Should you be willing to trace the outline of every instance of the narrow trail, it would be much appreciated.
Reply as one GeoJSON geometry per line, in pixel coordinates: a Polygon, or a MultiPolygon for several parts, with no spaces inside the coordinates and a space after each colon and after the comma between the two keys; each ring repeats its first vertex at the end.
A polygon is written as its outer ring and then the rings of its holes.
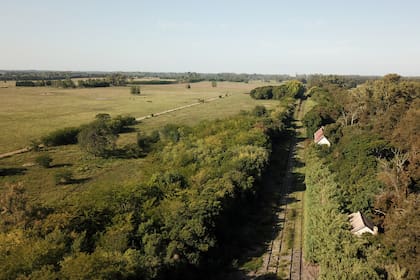
{"type": "MultiPolygon", "coordinates": [[[[153,118],[162,115],[177,111],[195,106],[215,101],[220,99],[220,97],[216,97],[212,98],[206,99],[201,102],[198,102],[178,107],[163,111],[155,113],[150,114],[145,116],[138,117],[137,116],[136,121],[141,121],[143,120],[153,118]]],[[[28,152],[32,149],[29,147],[27,147],[1,154],[0,155],[0,159],[9,157],[18,154],[28,152]]],[[[225,98],[227,97],[222,97],[225,98]]]]}
{"type": "MultiPolygon", "coordinates": [[[[302,230],[303,232],[303,194],[302,183],[297,180],[298,174],[294,173],[298,160],[297,157],[297,150],[299,146],[297,135],[298,131],[295,129],[295,135],[290,142],[288,155],[287,170],[281,182],[280,197],[276,212],[277,223],[273,227],[273,234],[274,238],[269,242],[266,252],[263,256],[263,264],[258,270],[248,274],[249,279],[259,279],[264,276],[283,279],[302,279],[303,261],[302,247],[303,239],[302,230]]],[[[301,108],[302,102],[299,102],[295,115],[295,127],[299,120],[301,113],[301,108]]]]}
{"type": "Polygon", "coordinates": [[[218,96],[217,98],[213,98],[207,99],[202,102],[198,102],[182,106],[174,108],[156,113],[153,113],[145,116],[139,117],[136,118],[137,121],[141,121],[142,120],[151,118],[166,114],[180,110],[191,107],[214,101],[220,99],[218,96]]]}

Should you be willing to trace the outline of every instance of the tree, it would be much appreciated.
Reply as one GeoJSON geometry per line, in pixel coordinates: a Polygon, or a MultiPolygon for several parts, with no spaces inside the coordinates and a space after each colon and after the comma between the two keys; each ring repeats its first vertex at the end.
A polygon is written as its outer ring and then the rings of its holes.
{"type": "Polygon", "coordinates": [[[78,136],[78,141],[80,145],[81,149],[96,156],[105,157],[109,155],[109,152],[113,151],[115,147],[117,135],[113,133],[111,128],[102,120],[97,120],[88,125],[84,126],[80,132],[78,136]]]}
{"type": "Polygon", "coordinates": [[[131,86],[130,89],[130,93],[134,95],[140,95],[141,91],[139,86],[131,86]]]}
{"type": "Polygon", "coordinates": [[[265,107],[266,106],[258,105],[254,107],[253,111],[252,111],[255,116],[260,117],[261,117],[267,114],[267,111],[265,107]]]}
{"type": "Polygon", "coordinates": [[[217,87],[217,82],[216,81],[212,81],[211,85],[212,85],[213,88],[217,87]]]}
{"type": "Polygon", "coordinates": [[[341,110],[342,118],[340,120],[343,126],[354,125],[359,118],[362,112],[366,109],[367,98],[365,92],[357,88],[348,92],[344,92],[342,97],[343,103],[343,107],[341,110]]]}

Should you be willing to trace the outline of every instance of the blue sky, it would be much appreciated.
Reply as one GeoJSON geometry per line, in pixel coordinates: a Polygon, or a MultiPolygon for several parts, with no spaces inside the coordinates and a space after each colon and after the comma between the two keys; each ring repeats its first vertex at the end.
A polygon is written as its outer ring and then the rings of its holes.
{"type": "Polygon", "coordinates": [[[303,1],[218,1],[117,1],[75,0],[71,1],[47,0],[32,1],[14,0],[1,0],[0,23],[1,28],[0,43],[0,69],[83,70],[185,72],[289,73],[385,74],[395,72],[405,75],[420,75],[420,1],[377,1],[373,0],[357,1],[303,1]]]}

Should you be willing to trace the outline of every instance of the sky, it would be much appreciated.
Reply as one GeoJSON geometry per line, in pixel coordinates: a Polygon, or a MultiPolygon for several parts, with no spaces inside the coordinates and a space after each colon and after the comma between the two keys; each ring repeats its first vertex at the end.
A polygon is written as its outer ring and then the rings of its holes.
{"type": "Polygon", "coordinates": [[[243,0],[180,1],[142,0],[135,1],[121,0],[117,1],[77,0],[70,1],[56,0],[0,0],[0,70],[20,70],[111,71],[196,72],[214,73],[221,72],[279,74],[307,74],[311,73],[381,75],[388,73],[398,73],[402,75],[420,75],[420,1],[348,0],[253,1],[243,0]]]}

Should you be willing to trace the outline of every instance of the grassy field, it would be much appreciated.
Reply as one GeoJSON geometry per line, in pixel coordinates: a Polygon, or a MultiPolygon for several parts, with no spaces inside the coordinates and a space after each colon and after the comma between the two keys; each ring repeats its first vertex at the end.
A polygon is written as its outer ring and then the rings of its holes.
{"type": "MultiPolygon", "coordinates": [[[[259,104],[273,108],[279,101],[255,100],[244,94],[263,83],[219,83],[214,89],[209,82],[192,84],[192,89],[187,90],[184,85],[160,85],[142,86],[142,95],[138,97],[131,96],[128,88],[74,89],[34,88],[0,88],[0,95],[2,99],[0,114],[0,127],[2,132],[0,136],[0,152],[5,152],[27,145],[30,139],[40,137],[49,131],[68,126],[77,125],[91,121],[97,113],[107,112],[112,115],[129,114],[137,117],[196,102],[200,98],[207,99],[224,95],[212,102],[208,102],[192,107],[142,121],[135,127],[137,131],[149,131],[170,123],[193,125],[200,121],[226,117],[237,113],[241,110],[248,110],[259,104]]],[[[119,188],[118,186],[128,186],[137,184],[154,172],[149,157],[136,159],[121,159],[117,158],[105,159],[96,158],[81,151],[78,145],[70,145],[50,148],[44,152],[31,152],[15,155],[9,158],[0,159],[0,169],[4,170],[0,178],[0,193],[7,183],[22,182],[30,198],[38,202],[50,205],[60,204],[64,200],[74,197],[78,199],[91,199],[90,195],[80,196],[80,192],[87,192],[91,189],[119,188]],[[57,186],[54,178],[56,173],[65,170],[71,171],[75,180],[72,184],[57,186]],[[36,157],[43,153],[48,153],[53,160],[51,168],[43,168],[34,164],[36,157]]],[[[136,132],[119,135],[119,145],[136,141],[136,132]]]]}
{"type": "Polygon", "coordinates": [[[46,87],[15,87],[9,82],[4,84],[8,87],[0,87],[0,132],[0,154],[27,146],[31,139],[36,139],[55,129],[71,126],[75,126],[91,121],[97,113],[108,113],[114,116],[120,114],[138,117],[197,102],[198,99],[205,99],[228,95],[228,97],[208,103],[144,121],[138,127],[143,130],[149,130],[160,126],[168,122],[192,124],[198,121],[206,119],[222,118],[253,107],[257,104],[271,105],[274,101],[257,101],[250,98],[246,94],[252,89],[263,84],[262,82],[244,83],[219,82],[216,88],[211,87],[211,82],[203,82],[191,84],[192,89],[187,89],[184,84],[160,85],[147,85],[141,86],[141,96],[132,96],[128,87],[119,87],[84,89],[61,89],[46,87]]]}

